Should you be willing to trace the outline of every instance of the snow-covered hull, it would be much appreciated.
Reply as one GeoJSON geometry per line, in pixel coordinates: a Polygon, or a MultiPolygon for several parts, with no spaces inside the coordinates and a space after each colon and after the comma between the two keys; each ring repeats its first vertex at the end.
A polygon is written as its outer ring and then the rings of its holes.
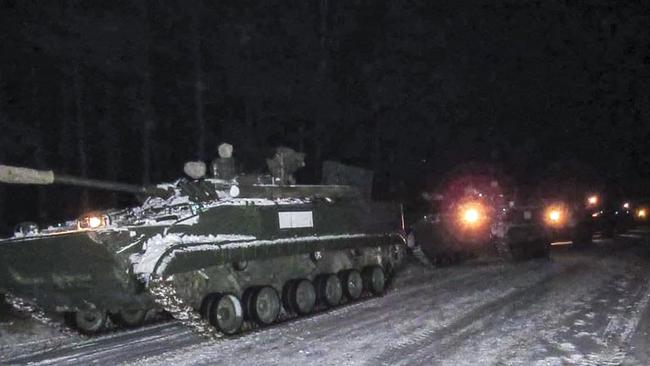
{"type": "MultiPolygon", "coordinates": [[[[107,213],[110,224],[96,229],[75,229],[37,234],[0,241],[0,291],[34,304],[47,311],[72,312],[85,332],[91,333],[103,327],[95,326],[107,314],[112,314],[116,323],[136,324],[145,319],[141,315],[154,308],[163,309],[183,319],[186,315],[175,313],[176,307],[169,307],[169,299],[160,296],[159,286],[162,281],[171,287],[165,289],[166,293],[177,292],[187,307],[199,313],[206,303],[227,294],[238,301],[244,301],[245,293],[262,287],[281,295],[287,286],[300,282],[319,291],[323,276],[328,276],[329,286],[337,286],[344,292],[348,276],[360,292],[373,290],[360,282],[370,271],[381,284],[400,265],[404,248],[404,240],[398,229],[399,211],[396,206],[357,200],[264,199],[243,198],[208,202],[190,208],[162,206],[159,217],[139,219],[140,211],[136,209],[107,213]]],[[[362,295],[353,292],[351,299],[362,295]]],[[[332,306],[342,300],[330,301],[332,306]]]]}

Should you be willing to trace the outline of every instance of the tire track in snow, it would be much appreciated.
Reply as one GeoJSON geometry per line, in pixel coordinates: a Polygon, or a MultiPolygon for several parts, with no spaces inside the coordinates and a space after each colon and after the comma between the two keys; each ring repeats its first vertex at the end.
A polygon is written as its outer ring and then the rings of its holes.
{"type": "Polygon", "coordinates": [[[478,333],[487,326],[506,309],[510,309],[531,305],[543,293],[542,289],[548,287],[550,283],[557,280],[559,276],[577,275],[585,268],[568,267],[546,274],[541,280],[530,283],[527,287],[510,291],[504,295],[454,319],[450,320],[447,324],[439,329],[431,329],[425,330],[411,337],[409,341],[390,347],[367,364],[395,365],[406,364],[431,364],[431,354],[442,355],[446,353],[460,341],[468,336],[469,332],[478,333]]]}
{"type": "Polygon", "coordinates": [[[124,332],[109,336],[76,343],[52,350],[23,356],[4,361],[8,364],[29,364],[41,365],[66,363],[71,364],[85,364],[99,360],[102,355],[113,353],[117,350],[123,350],[127,348],[131,351],[144,350],[146,346],[150,346],[157,343],[172,345],[184,342],[188,339],[196,340],[188,329],[175,322],[170,322],[124,332]]]}
{"type": "Polygon", "coordinates": [[[564,364],[599,365],[620,364],[641,314],[647,306],[648,297],[647,280],[649,271],[637,266],[630,267],[634,257],[622,260],[601,260],[591,264],[590,276],[584,282],[568,283],[531,305],[514,313],[504,313],[501,325],[498,322],[475,337],[467,336],[474,342],[467,342],[457,350],[455,355],[448,354],[445,361],[451,364],[472,364],[459,354],[481,355],[481,363],[504,365],[525,365],[534,364],[547,365],[564,364]]]}

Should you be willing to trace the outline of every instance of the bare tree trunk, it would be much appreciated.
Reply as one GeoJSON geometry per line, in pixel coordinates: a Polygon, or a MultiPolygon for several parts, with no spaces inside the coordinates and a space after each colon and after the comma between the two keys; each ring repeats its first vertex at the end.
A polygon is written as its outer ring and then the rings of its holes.
{"type": "Polygon", "coordinates": [[[143,105],[142,112],[143,116],[142,121],[142,183],[147,186],[151,181],[151,137],[155,127],[154,120],[152,81],[150,55],[150,50],[152,41],[149,28],[149,11],[147,2],[142,2],[144,25],[143,69],[145,69],[142,88],[142,101],[143,105]]]}
{"type": "MultiPolygon", "coordinates": [[[[5,113],[5,105],[4,84],[2,70],[0,70],[0,128],[4,128],[8,123],[8,119],[5,113]]],[[[0,232],[4,232],[5,229],[8,229],[4,210],[6,202],[6,189],[4,185],[0,185],[0,232]]],[[[5,156],[5,150],[0,146],[0,162],[4,162],[5,156]]]]}
{"type": "Polygon", "coordinates": [[[204,98],[203,93],[206,87],[204,81],[201,46],[201,27],[200,14],[201,10],[200,5],[201,1],[195,1],[193,6],[191,18],[192,48],[192,54],[194,69],[194,99],[196,111],[197,155],[198,159],[204,160],[206,152],[206,128],[204,112],[204,98]]]}
{"type": "MultiPolygon", "coordinates": [[[[103,102],[104,108],[104,113],[99,122],[103,137],[102,141],[103,151],[107,157],[105,160],[105,165],[106,177],[111,181],[118,181],[119,159],[119,143],[113,123],[113,97],[114,93],[113,86],[108,82],[104,82],[104,98],[103,102]]],[[[112,192],[110,202],[112,207],[115,207],[117,203],[117,194],[112,192]]]]}
{"type": "MultiPolygon", "coordinates": [[[[382,119],[379,115],[374,122],[373,148],[372,152],[372,156],[373,168],[376,173],[382,171],[382,144],[381,139],[383,131],[382,123],[382,119]]],[[[378,113],[375,114],[378,115],[378,113]]]]}
{"type": "Polygon", "coordinates": [[[71,118],[70,117],[70,110],[69,89],[66,80],[66,75],[61,82],[61,92],[62,114],[62,121],[60,139],[58,149],[58,155],[62,161],[59,163],[65,173],[72,171],[70,164],[73,160],[74,154],[72,150],[73,143],[71,118]]]}
{"type": "MultiPolygon", "coordinates": [[[[76,122],[76,128],[77,152],[79,160],[79,173],[81,177],[87,177],[88,173],[87,157],[85,137],[86,139],[85,124],[83,112],[82,79],[80,73],[79,66],[75,65],[73,72],[73,87],[75,100],[76,122]]],[[[88,193],[87,189],[82,189],[82,205],[84,210],[88,209],[88,193]]]]}
{"type": "MultiPolygon", "coordinates": [[[[325,89],[321,86],[326,81],[329,58],[329,53],[327,47],[327,41],[328,25],[327,21],[329,10],[329,0],[320,0],[319,7],[320,31],[319,29],[320,57],[319,64],[316,76],[314,90],[321,93],[325,89]]],[[[317,114],[315,122],[316,124],[313,130],[314,156],[314,161],[318,163],[313,165],[312,169],[314,172],[314,176],[320,177],[320,165],[323,159],[323,146],[328,142],[323,140],[326,135],[325,131],[327,122],[324,113],[325,108],[319,108],[320,112],[317,114]]],[[[323,104],[326,96],[320,94],[316,100],[323,104]]]]}
{"type": "MultiPolygon", "coordinates": [[[[36,136],[34,136],[34,157],[36,166],[41,169],[47,168],[47,164],[45,156],[43,129],[43,123],[40,118],[38,110],[39,102],[38,89],[39,82],[36,78],[36,71],[33,67],[31,70],[31,81],[32,85],[30,99],[31,111],[31,117],[34,122],[36,136]]],[[[36,187],[37,195],[38,218],[40,222],[45,222],[48,217],[48,206],[46,190],[42,186],[36,187]]]]}

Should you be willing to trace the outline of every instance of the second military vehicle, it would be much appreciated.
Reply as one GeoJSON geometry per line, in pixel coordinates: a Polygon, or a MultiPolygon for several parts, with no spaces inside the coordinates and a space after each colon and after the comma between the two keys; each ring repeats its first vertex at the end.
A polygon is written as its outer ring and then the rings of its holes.
{"type": "Polygon", "coordinates": [[[426,195],[430,210],[424,217],[412,225],[408,238],[408,245],[415,251],[421,250],[431,263],[439,265],[451,264],[472,256],[497,255],[509,260],[517,260],[548,256],[550,248],[550,239],[543,222],[543,213],[539,206],[528,204],[524,199],[511,197],[503,190],[498,181],[490,175],[472,174],[454,178],[446,182],[441,194],[426,195]]]}

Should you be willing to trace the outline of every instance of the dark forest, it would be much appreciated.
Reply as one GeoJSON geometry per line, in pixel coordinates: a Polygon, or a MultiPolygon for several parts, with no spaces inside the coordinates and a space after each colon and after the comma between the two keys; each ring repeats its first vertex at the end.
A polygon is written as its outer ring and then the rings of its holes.
{"type": "MultiPolygon", "coordinates": [[[[336,160],[374,170],[377,198],[407,200],[456,165],[470,161],[491,164],[523,183],[579,177],[638,196],[646,195],[650,177],[650,3],[642,1],[476,1],[468,2],[333,0],[293,1],[22,1],[0,0],[0,162],[54,170],[80,176],[142,184],[173,180],[181,175],[185,160],[212,160],[221,141],[231,143],[243,170],[260,171],[272,148],[281,144],[307,153],[307,166],[298,175],[304,182],[317,182],[323,160],[336,160]]],[[[130,197],[66,187],[1,187],[0,194],[0,230],[7,232],[19,221],[51,222],[77,216],[86,210],[129,204],[130,197]]]]}

